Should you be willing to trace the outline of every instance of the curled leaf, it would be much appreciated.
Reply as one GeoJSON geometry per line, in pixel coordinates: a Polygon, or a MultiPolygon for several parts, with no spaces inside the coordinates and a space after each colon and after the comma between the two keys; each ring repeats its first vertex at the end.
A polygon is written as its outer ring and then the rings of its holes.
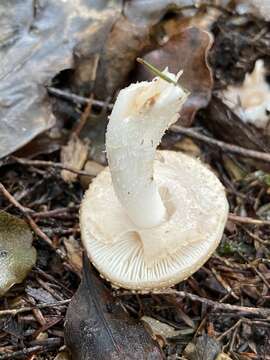
{"type": "Polygon", "coordinates": [[[154,342],[141,323],[131,319],[121,306],[112,296],[110,292],[105,286],[100,278],[95,275],[88,259],[84,258],[84,263],[83,280],[78,290],[69,306],[67,313],[65,327],[65,337],[66,343],[70,350],[73,359],[80,360],[99,360],[150,359],[160,360],[163,358],[159,348],[154,342]]]}
{"type": "MultiPolygon", "coordinates": [[[[182,331],[184,330],[176,330],[171,326],[167,324],[148,316],[144,316],[140,319],[149,326],[154,337],[160,337],[163,341],[163,343],[166,343],[166,339],[178,336],[179,335],[187,334],[189,330],[189,329],[182,331]]],[[[189,333],[193,333],[193,328],[192,330],[191,328],[189,333]]]]}
{"type": "MultiPolygon", "coordinates": [[[[208,64],[207,57],[210,48],[212,44],[212,37],[210,33],[195,27],[191,27],[184,30],[179,34],[173,37],[162,47],[147,54],[144,59],[158,68],[161,69],[168,67],[170,72],[177,73],[180,69],[184,72],[179,81],[182,86],[188,90],[190,94],[181,111],[181,124],[190,126],[196,113],[199,109],[207,106],[211,97],[213,84],[212,71],[208,64]]],[[[147,70],[140,67],[138,76],[139,80],[148,80],[152,77],[147,70]]]]}
{"type": "Polygon", "coordinates": [[[13,284],[22,282],[36,261],[36,252],[32,245],[32,234],[27,224],[23,220],[4,212],[0,212],[0,296],[4,294],[13,284]]]}
{"type": "MultiPolygon", "coordinates": [[[[83,141],[75,134],[73,134],[66,145],[62,147],[61,156],[61,161],[64,165],[71,166],[78,170],[82,169],[87,159],[89,143],[87,141],[83,141]]],[[[61,175],[64,181],[68,183],[71,183],[77,180],[77,175],[67,170],[62,170],[61,175]]]]}

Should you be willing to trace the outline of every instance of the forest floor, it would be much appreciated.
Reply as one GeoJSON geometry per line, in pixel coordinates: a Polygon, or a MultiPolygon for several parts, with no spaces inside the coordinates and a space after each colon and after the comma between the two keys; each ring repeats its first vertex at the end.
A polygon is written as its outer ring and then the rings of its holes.
{"type": "MultiPolygon", "coordinates": [[[[122,290],[111,289],[110,284],[100,280],[130,317],[137,320],[145,316],[159,321],[157,327],[148,324],[166,359],[231,359],[235,360],[270,359],[270,174],[270,136],[267,132],[241,122],[217,95],[220,90],[230,85],[242,83],[246,74],[252,71],[257,59],[264,59],[266,71],[270,74],[270,24],[254,15],[240,15],[226,8],[218,8],[219,15],[209,26],[215,42],[206,53],[214,80],[210,101],[206,108],[198,110],[187,128],[180,123],[164,137],[160,148],[182,151],[199,158],[210,166],[225,186],[230,208],[230,214],[221,243],[209,261],[193,275],[170,290],[154,294],[135,294],[122,290]]],[[[100,103],[89,105],[89,94],[80,92],[81,98],[76,98],[74,88],[69,87],[68,73],[63,73],[53,79],[49,98],[54,107],[54,115],[61,120],[54,130],[55,137],[43,134],[18,151],[0,161],[0,209],[27,221],[34,235],[33,245],[37,252],[37,261],[23,282],[13,286],[0,298],[0,359],[69,359],[63,334],[67,308],[81,281],[83,248],[80,241],[79,210],[84,192],[92,178],[85,173],[97,174],[106,163],[103,144],[105,123],[114,97],[110,102],[92,92],[91,99],[99,99],[100,103]],[[76,167],[78,162],[82,162],[81,169],[76,167]],[[69,141],[69,149],[62,147],[69,141]],[[87,150],[86,158],[81,159],[85,153],[85,146],[87,150]],[[86,137],[91,138],[90,142],[85,141],[86,137]]],[[[171,13],[162,19],[172,27],[180,21],[178,11],[177,16],[171,13]]],[[[207,76],[200,79],[207,85],[207,76]]],[[[76,339],[80,343],[86,340],[76,339]]]]}

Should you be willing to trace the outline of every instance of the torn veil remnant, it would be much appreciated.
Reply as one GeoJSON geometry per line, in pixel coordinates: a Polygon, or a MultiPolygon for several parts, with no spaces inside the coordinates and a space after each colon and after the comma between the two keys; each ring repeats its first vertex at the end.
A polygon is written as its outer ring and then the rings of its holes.
{"type": "Polygon", "coordinates": [[[80,218],[82,239],[89,258],[103,276],[114,285],[130,289],[147,291],[171,286],[188,277],[203,265],[217,247],[222,236],[228,213],[228,205],[223,187],[215,175],[199,161],[179,152],[156,150],[166,129],[177,120],[178,114],[188,94],[177,84],[178,77],[164,69],[162,77],[155,78],[150,82],[135,83],[120,91],[112,112],[106,134],[106,146],[109,166],[96,177],[86,193],[81,207],[80,218]],[[171,82],[164,80],[164,76],[171,79],[171,82]]]}

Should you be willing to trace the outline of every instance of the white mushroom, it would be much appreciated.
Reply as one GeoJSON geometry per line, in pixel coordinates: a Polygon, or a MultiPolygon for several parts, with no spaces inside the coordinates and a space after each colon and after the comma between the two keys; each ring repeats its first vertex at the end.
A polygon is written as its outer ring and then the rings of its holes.
{"type": "Polygon", "coordinates": [[[82,239],[89,258],[103,276],[116,286],[137,290],[147,290],[169,287],[188,277],[203,265],[217,247],[222,236],[228,213],[228,205],[223,187],[215,175],[199,161],[179,152],[167,151],[156,151],[162,136],[168,127],[176,121],[180,109],[187,96],[184,90],[177,84],[178,77],[164,69],[163,74],[170,82],[158,77],[149,82],[134,83],[120,92],[113,109],[107,130],[106,145],[109,166],[94,179],[83,199],[80,216],[82,239]]]}
{"type": "Polygon", "coordinates": [[[266,129],[269,124],[270,118],[270,87],[266,80],[266,72],[263,60],[260,59],[256,61],[254,69],[251,74],[246,74],[243,84],[239,86],[229,86],[221,95],[224,102],[239,116],[241,120],[252,124],[259,128],[266,129]]]}

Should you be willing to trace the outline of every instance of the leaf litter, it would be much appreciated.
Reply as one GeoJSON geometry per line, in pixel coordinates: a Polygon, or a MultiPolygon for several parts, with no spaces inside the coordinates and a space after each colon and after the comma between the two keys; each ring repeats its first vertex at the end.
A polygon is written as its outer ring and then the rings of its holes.
{"type": "Polygon", "coordinates": [[[33,239],[31,231],[27,224],[23,220],[4,212],[0,212],[0,286],[0,296],[4,295],[14,284],[22,282],[36,262],[36,252],[32,245],[32,241],[33,239]]]}
{"type": "MultiPolygon", "coordinates": [[[[61,95],[42,93],[41,104],[33,107],[41,112],[45,101],[48,111],[58,123],[57,132],[65,139],[50,146],[49,136],[43,146],[35,147],[16,157],[3,158],[1,165],[1,181],[7,192],[0,195],[0,208],[19,218],[25,218],[33,230],[37,261],[23,283],[14,285],[0,298],[0,359],[32,358],[41,359],[68,358],[66,345],[77,360],[86,359],[84,350],[101,358],[104,354],[101,342],[106,342],[106,349],[110,349],[112,338],[97,336],[95,330],[105,331],[106,327],[100,325],[100,318],[105,317],[119,344],[129,351],[130,347],[140,352],[140,359],[154,349],[156,355],[168,359],[243,359],[268,358],[270,353],[269,304],[270,279],[269,246],[269,163],[264,159],[269,152],[269,142],[262,131],[241,120],[216,94],[231,86],[241,86],[246,75],[252,73],[257,59],[263,58],[267,76],[269,72],[269,24],[255,13],[239,14],[233,4],[223,1],[196,7],[193,1],[177,2],[171,8],[166,1],[153,2],[146,8],[141,1],[127,2],[122,10],[117,1],[109,11],[115,16],[105,16],[107,3],[99,1],[95,13],[99,19],[84,32],[85,38],[74,46],[68,56],[71,60],[68,65],[49,72],[45,83],[54,85],[61,95]],[[197,273],[168,292],[144,295],[121,290],[115,291],[91,270],[83,274],[83,280],[74,300],[70,302],[80,283],[82,262],[82,248],[80,242],[78,212],[85,187],[105,164],[103,149],[104,129],[115,96],[120,88],[140,74],[134,63],[136,56],[148,56],[153,53],[167,61],[159,66],[190,66],[190,79],[186,79],[185,87],[190,87],[195,100],[192,112],[187,115],[187,126],[193,126],[188,134],[180,127],[168,132],[162,144],[163,149],[174,148],[198,156],[212,168],[226,187],[231,212],[221,244],[216,253],[197,273]],[[65,170],[66,162],[61,163],[61,147],[67,143],[80,121],[91,96],[93,100],[92,109],[78,135],[79,141],[91,138],[83,166],[77,161],[72,162],[74,181],[68,183],[63,180],[60,170],[65,170]],[[148,324],[145,328],[139,320],[146,316],[165,331],[176,336],[154,335],[148,324]],[[79,325],[88,324],[90,338],[80,331],[79,325]],[[92,71],[96,51],[99,55],[96,72],[92,71]],[[173,56],[180,50],[185,53],[184,61],[173,56]],[[101,308],[92,307],[96,297],[101,301],[101,308]],[[250,150],[256,150],[256,161],[250,159],[250,150]],[[202,34],[214,40],[203,43],[202,34]],[[70,335],[73,330],[81,334],[76,339],[70,335]],[[64,344],[64,324],[67,319],[66,340],[64,344]],[[208,18],[210,9],[215,9],[214,17],[208,18]],[[124,334],[120,323],[124,320],[126,325],[124,334]],[[86,288],[87,281],[96,284],[86,288]],[[123,37],[129,29],[128,41],[123,37]],[[96,39],[104,39],[103,46],[96,39]],[[197,38],[198,48],[192,44],[197,38]],[[203,136],[199,141],[196,135],[203,136]]],[[[13,11],[12,7],[6,8],[5,30],[1,36],[10,47],[25,26],[24,19],[33,17],[28,1],[21,13],[22,23],[17,22],[19,28],[10,27],[13,11]],[[29,16],[24,18],[25,10],[29,16]]],[[[7,153],[29,141],[34,129],[30,110],[31,136],[23,142],[14,136],[7,153]]],[[[43,9],[37,1],[37,19],[42,19],[43,9]]],[[[26,101],[30,99],[29,92],[25,92],[26,101]]],[[[24,83],[16,77],[18,86],[24,83]]],[[[21,2],[15,3],[17,12],[21,2]]]]}

